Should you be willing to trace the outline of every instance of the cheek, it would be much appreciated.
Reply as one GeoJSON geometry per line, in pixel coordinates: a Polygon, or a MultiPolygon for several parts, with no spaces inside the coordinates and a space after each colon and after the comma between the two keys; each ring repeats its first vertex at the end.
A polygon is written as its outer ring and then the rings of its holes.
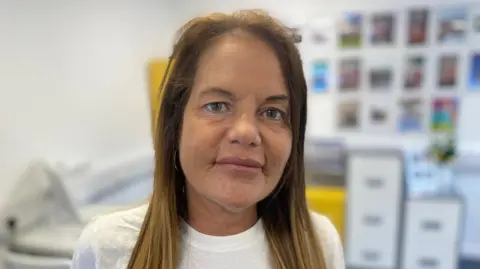
{"type": "Polygon", "coordinates": [[[290,133],[286,132],[282,134],[277,133],[271,136],[273,137],[268,140],[268,148],[266,149],[268,152],[267,158],[269,159],[269,165],[272,167],[268,170],[275,170],[271,172],[281,176],[288,160],[291,154],[291,149],[292,139],[290,133]]]}

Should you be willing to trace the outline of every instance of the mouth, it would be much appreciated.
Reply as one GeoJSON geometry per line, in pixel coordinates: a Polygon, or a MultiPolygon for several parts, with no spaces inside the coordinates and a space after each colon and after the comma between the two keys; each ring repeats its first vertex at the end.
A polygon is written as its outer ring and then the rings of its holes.
{"type": "Polygon", "coordinates": [[[224,168],[232,172],[249,174],[261,172],[263,167],[262,163],[253,159],[233,157],[226,157],[228,158],[223,158],[216,161],[215,164],[216,165],[220,167],[224,168]]]}

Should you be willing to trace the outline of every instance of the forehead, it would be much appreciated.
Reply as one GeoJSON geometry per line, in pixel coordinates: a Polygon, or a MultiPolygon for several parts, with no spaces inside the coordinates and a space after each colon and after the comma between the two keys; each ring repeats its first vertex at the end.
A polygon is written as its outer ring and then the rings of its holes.
{"type": "Polygon", "coordinates": [[[219,39],[204,52],[200,59],[194,83],[194,90],[209,87],[219,87],[231,91],[245,93],[252,92],[261,93],[266,95],[277,94],[288,94],[285,84],[280,63],[273,49],[263,42],[248,36],[241,36],[227,35],[219,39]]]}

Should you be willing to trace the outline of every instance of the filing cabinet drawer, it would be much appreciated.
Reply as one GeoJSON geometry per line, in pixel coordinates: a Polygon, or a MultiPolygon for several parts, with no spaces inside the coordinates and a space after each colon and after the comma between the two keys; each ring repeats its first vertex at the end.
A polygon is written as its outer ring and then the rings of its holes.
{"type": "Polygon", "coordinates": [[[436,243],[417,242],[408,245],[404,254],[402,262],[402,269],[456,269],[458,262],[458,254],[456,251],[456,246],[453,242],[448,244],[446,243],[442,243],[440,244],[436,243]]]}
{"type": "Polygon", "coordinates": [[[449,243],[458,241],[462,209],[462,205],[460,200],[412,200],[407,202],[405,235],[407,241],[420,242],[436,242],[440,241],[449,243]]]}
{"type": "Polygon", "coordinates": [[[347,267],[358,268],[369,268],[373,269],[380,268],[396,268],[397,258],[397,249],[398,245],[396,240],[390,240],[374,230],[364,231],[361,233],[356,233],[352,236],[350,238],[346,251],[346,261],[347,267]]]}
{"type": "Polygon", "coordinates": [[[403,185],[402,170],[402,164],[400,160],[389,158],[362,156],[355,157],[349,158],[348,163],[349,161],[347,172],[349,195],[349,199],[352,199],[356,201],[370,201],[376,203],[381,203],[399,199],[402,192],[403,185]]]}

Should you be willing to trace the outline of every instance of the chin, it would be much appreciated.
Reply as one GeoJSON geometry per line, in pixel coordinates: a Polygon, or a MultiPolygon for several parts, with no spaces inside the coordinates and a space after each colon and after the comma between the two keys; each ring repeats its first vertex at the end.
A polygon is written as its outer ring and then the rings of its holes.
{"type": "Polygon", "coordinates": [[[228,198],[222,198],[216,199],[217,201],[216,202],[229,212],[238,213],[248,209],[256,205],[261,199],[245,199],[244,197],[240,199],[235,199],[234,197],[230,197],[228,198]]]}

